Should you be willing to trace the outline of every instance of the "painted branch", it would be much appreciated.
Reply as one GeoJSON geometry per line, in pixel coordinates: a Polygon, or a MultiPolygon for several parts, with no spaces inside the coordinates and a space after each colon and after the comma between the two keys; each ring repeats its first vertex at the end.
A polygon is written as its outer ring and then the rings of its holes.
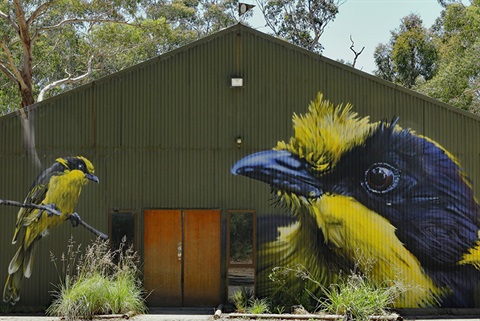
{"type": "MultiPolygon", "coordinates": [[[[60,211],[54,208],[43,205],[32,204],[30,203],[25,203],[9,200],[4,200],[0,199],[0,205],[13,206],[17,207],[30,208],[42,210],[58,216],[62,214],[60,211]]],[[[84,227],[86,229],[97,236],[105,240],[107,240],[109,236],[99,231],[85,222],[79,217],[78,218],[78,223],[84,227]]]]}
{"type": "Polygon", "coordinates": [[[104,240],[108,240],[109,236],[99,231],[82,220],[83,219],[78,218],[78,223],[84,227],[86,229],[97,236],[104,240]]]}
{"type": "Polygon", "coordinates": [[[0,199],[0,205],[13,206],[17,207],[30,208],[46,211],[54,215],[60,216],[62,213],[58,210],[48,206],[33,204],[29,203],[25,203],[9,200],[4,200],[0,199]]]}

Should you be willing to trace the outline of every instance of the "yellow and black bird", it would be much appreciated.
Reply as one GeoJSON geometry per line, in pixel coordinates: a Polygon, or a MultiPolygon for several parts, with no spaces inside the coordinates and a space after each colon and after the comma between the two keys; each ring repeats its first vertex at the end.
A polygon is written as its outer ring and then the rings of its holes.
{"type": "MultiPolygon", "coordinates": [[[[373,123],[353,112],[351,104],[335,106],[320,94],[312,101],[306,115],[293,115],[294,135],[288,142],[280,141],[274,149],[253,154],[238,161],[231,169],[232,173],[259,180],[270,185],[277,203],[285,206],[297,219],[290,226],[278,228],[278,236],[261,247],[258,265],[258,276],[262,294],[272,294],[276,287],[266,281],[274,266],[304,266],[324,287],[337,282],[341,272],[347,273],[355,267],[363,271],[378,286],[398,279],[405,284],[407,291],[395,300],[395,307],[474,307],[474,290],[480,279],[479,224],[478,220],[479,208],[472,191],[472,186],[456,159],[444,148],[432,140],[399,126],[398,119],[373,123]]],[[[293,291],[301,291],[301,282],[293,277],[285,284],[293,291]]],[[[319,293],[319,288],[312,285],[309,290],[319,293]]]]}
{"type": "Polygon", "coordinates": [[[89,160],[81,156],[58,158],[54,164],[39,175],[32,185],[23,203],[50,206],[60,211],[62,215],[53,215],[46,211],[29,208],[21,208],[18,213],[12,244],[15,244],[20,236],[21,244],[8,267],[8,275],[4,289],[3,297],[4,301],[14,304],[20,299],[20,291],[23,278],[31,276],[36,246],[39,240],[48,234],[49,229],[59,225],[69,218],[75,227],[78,223],[78,215],[73,211],[77,203],[83,186],[90,181],[99,182],[98,178],[94,174],[94,167],[89,160]]]}

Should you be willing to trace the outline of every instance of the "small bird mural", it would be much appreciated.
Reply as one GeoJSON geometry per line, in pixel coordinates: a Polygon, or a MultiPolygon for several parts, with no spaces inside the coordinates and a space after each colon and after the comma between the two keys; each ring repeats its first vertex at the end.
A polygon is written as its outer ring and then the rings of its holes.
{"type": "MultiPolygon", "coordinates": [[[[305,115],[293,115],[294,134],[288,142],[280,141],[275,148],[250,155],[238,161],[231,169],[232,173],[261,181],[271,186],[276,204],[283,206],[296,218],[292,225],[278,228],[277,237],[261,246],[258,261],[258,282],[260,295],[271,295],[277,288],[267,279],[273,267],[301,265],[324,287],[337,282],[340,274],[350,272],[354,267],[365,273],[374,284],[380,285],[400,279],[408,289],[395,300],[396,308],[435,307],[474,307],[474,292],[480,278],[479,224],[478,220],[479,208],[474,196],[471,183],[453,155],[432,139],[400,127],[398,117],[390,121],[370,122],[369,117],[361,117],[352,110],[352,104],[334,106],[319,93],[305,115]],[[357,262],[370,262],[368,268],[357,262]]],[[[301,291],[304,285],[292,276],[285,285],[293,291],[301,291]]],[[[313,293],[321,294],[319,286],[309,285],[313,293]]]]}
{"type": "Polygon", "coordinates": [[[73,226],[77,226],[80,218],[74,211],[83,187],[90,181],[98,183],[99,179],[94,174],[94,167],[90,161],[83,156],[58,158],[53,165],[41,173],[33,183],[23,203],[48,206],[59,211],[62,215],[56,215],[44,210],[33,208],[21,208],[18,213],[12,244],[16,244],[20,239],[20,245],[8,267],[8,275],[3,294],[3,301],[15,304],[20,298],[21,285],[24,277],[29,278],[32,273],[35,251],[38,242],[47,235],[50,229],[59,225],[67,219],[71,220],[73,226]]]}

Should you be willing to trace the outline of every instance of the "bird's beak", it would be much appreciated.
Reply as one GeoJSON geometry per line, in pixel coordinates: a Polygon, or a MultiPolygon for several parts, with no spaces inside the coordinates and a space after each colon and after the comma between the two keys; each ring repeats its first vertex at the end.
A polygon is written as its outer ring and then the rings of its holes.
{"type": "Polygon", "coordinates": [[[241,175],[262,181],[269,184],[275,189],[290,192],[310,198],[316,198],[322,195],[323,191],[318,186],[318,181],[313,175],[311,169],[311,165],[303,159],[287,151],[269,150],[256,153],[248,156],[238,161],[231,169],[231,173],[235,175],[241,175]]]}
{"type": "Polygon", "coordinates": [[[99,183],[99,180],[97,176],[93,174],[88,173],[84,175],[86,176],[85,177],[88,179],[97,183],[99,183]]]}

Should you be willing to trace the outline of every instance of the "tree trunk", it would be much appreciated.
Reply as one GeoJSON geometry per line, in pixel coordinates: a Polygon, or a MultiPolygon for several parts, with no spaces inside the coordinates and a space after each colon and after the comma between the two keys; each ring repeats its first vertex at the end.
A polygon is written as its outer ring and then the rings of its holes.
{"type": "Polygon", "coordinates": [[[18,0],[14,0],[13,3],[15,12],[17,19],[18,30],[17,30],[22,43],[23,53],[23,61],[20,73],[21,79],[18,79],[19,83],[19,89],[21,93],[22,100],[21,107],[25,107],[30,105],[35,102],[33,94],[32,85],[32,40],[29,29],[30,27],[28,20],[26,19],[24,11],[21,4],[18,0]]]}
{"type": "Polygon", "coordinates": [[[35,103],[35,99],[34,98],[32,89],[31,86],[31,85],[26,88],[20,88],[21,96],[22,97],[21,104],[21,108],[26,107],[35,103]]]}

